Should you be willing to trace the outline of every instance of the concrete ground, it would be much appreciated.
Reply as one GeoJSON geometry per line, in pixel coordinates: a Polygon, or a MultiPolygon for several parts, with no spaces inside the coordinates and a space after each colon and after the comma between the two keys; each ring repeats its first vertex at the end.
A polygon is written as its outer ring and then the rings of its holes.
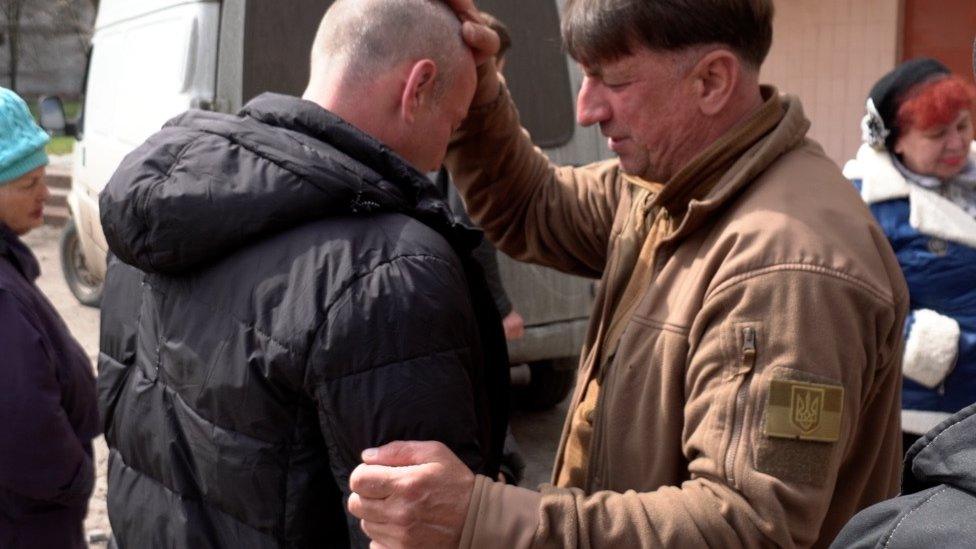
{"type": "MultiPolygon", "coordinates": [[[[46,225],[26,235],[23,239],[39,259],[42,273],[37,283],[39,287],[51,301],[64,319],[72,333],[88,353],[94,366],[97,357],[99,326],[99,311],[79,304],[68,288],[62,275],[59,253],[60,230],[46,225]]],[[[521,485],[533,488],[542,483],[548,482],[554,455],[567,406],[566,401],[551,411],[531,413],[512,411],[512,429],[527,463],[525,479],[521,485]]],[[[106,507],[106,479],[107,451],[103,437],[95,440],[95,450],[97,465],[97,481],[85,523],[86,532],[96,540],[103,539],[110,530],[106,507]]],[[[92,547],[103,547],[105,543],[93,540],[92,547]]]]}

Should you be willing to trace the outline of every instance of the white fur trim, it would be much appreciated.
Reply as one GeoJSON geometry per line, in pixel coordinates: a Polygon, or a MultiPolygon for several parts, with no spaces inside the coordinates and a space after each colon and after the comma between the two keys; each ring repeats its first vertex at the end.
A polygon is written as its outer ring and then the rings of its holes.
{"type": "Polygon", "coordinates": [[[851,179],[862,179],[861,196],[866,203],[871,204],[894,199],[905,198],[909,197],[909,184],[894,165],[889,154],[885,151],[878,151],[864,143],[859,149],[855,159],[847,163],[844,169],[844,175],[851,179]]]}
{"type": "Polygon", "coordinates": [[[955,366],[958,352],[960,329],[956,320],[927,309],[914,310],[914,322],[905,345],[903,368],[904,376],[929,388],[936,388],[955,366]]]}
{"type": "Polygon", "coordinates": [[[843,176],[849,180],[863,179],[863,171],[859,162],[855,159],[851,159],[846,162],[842,170],[843,176]]]}
{"type": "MultiPolygon", "coordinates": [[[[918,410],[911,410],[905,409],[901,411],[902,431],[905,432],[923,436],[952,415],[948,413],[918,410]]],[[[902,452],[907,452],[908,448],[904,448],[902,452]]]]}
{"type": "Polygon", "coordinates": [[[909,192],[910,208],[910,215],[909,224],[921,233],[960,243],[970,247],[976,248],[976,219],[953,202],[935,192],[928,190],[916,185],[912,185],[909,192]]]}
{"type": "MultiPolygon", "coordinates": [[[[920,233],[960,243],[972,247],[976,247],[976,220],[956,204],[935,192],[916,185],[909,184],[894,165],[889,154],[884,151],[878,151],[865,144],[861,146],[855,159],[848,162],[844,169],[844,175],[850,179],[858,179],[862,180],[861,191],[862,198],[868,205],[888,200],[908,198],[910,205],[910,225],[920,233]]],[[[971,150],[971,157],[976,156],[976,143],[971,150]]]]}

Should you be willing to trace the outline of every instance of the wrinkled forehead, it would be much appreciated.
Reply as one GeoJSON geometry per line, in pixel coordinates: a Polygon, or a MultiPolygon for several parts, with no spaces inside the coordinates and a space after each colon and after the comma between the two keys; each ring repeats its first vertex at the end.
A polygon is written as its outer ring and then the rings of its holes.
{"type": "Polygon", "coordinates": [[[596,78],[611,77],[615,79],[626,79],[649,78],[656,80],[662,83],[669,82],[686,74],[702,54],[701,50],[692,48],[678,51],[664,51],[652,50],[642,46],[631,47],[631,52],[621,54],[612,58],[603,58],[588,62],[579,62],[581,69],[585,75],[596,78]]]}

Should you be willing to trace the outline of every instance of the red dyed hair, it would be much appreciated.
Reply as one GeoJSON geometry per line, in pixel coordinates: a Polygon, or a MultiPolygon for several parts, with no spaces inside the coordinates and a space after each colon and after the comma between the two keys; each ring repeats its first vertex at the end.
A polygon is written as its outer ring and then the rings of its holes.
{"type": "Polygon", "coordinates": [[[913,127],[924,131],[935,127],[952,123],[963,109],[967,109],[976,115],[976,87],[959,76],[949,75],[950,76],[919,84],[909,89],[897,111],[897,122],[899,129],[903,132],[913,127]]]}

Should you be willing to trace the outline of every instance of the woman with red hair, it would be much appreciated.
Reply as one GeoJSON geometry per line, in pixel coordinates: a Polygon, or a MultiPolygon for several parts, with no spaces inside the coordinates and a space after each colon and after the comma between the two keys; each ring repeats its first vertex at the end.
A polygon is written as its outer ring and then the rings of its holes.
{"type": "Polygon", "coordinates": [[[843,170],[851,178],[883,229],[895,251],[909,287],[911,311],[906,323],[903,374],[902,424],[906,450],[920,436],[976,400],[976,149],[973,145],[976,88],[965,79],[951,74],[945,66],[931,58],[908,61],[884,76],[871,90],[862,127],[865,144],[843,170]]]}

